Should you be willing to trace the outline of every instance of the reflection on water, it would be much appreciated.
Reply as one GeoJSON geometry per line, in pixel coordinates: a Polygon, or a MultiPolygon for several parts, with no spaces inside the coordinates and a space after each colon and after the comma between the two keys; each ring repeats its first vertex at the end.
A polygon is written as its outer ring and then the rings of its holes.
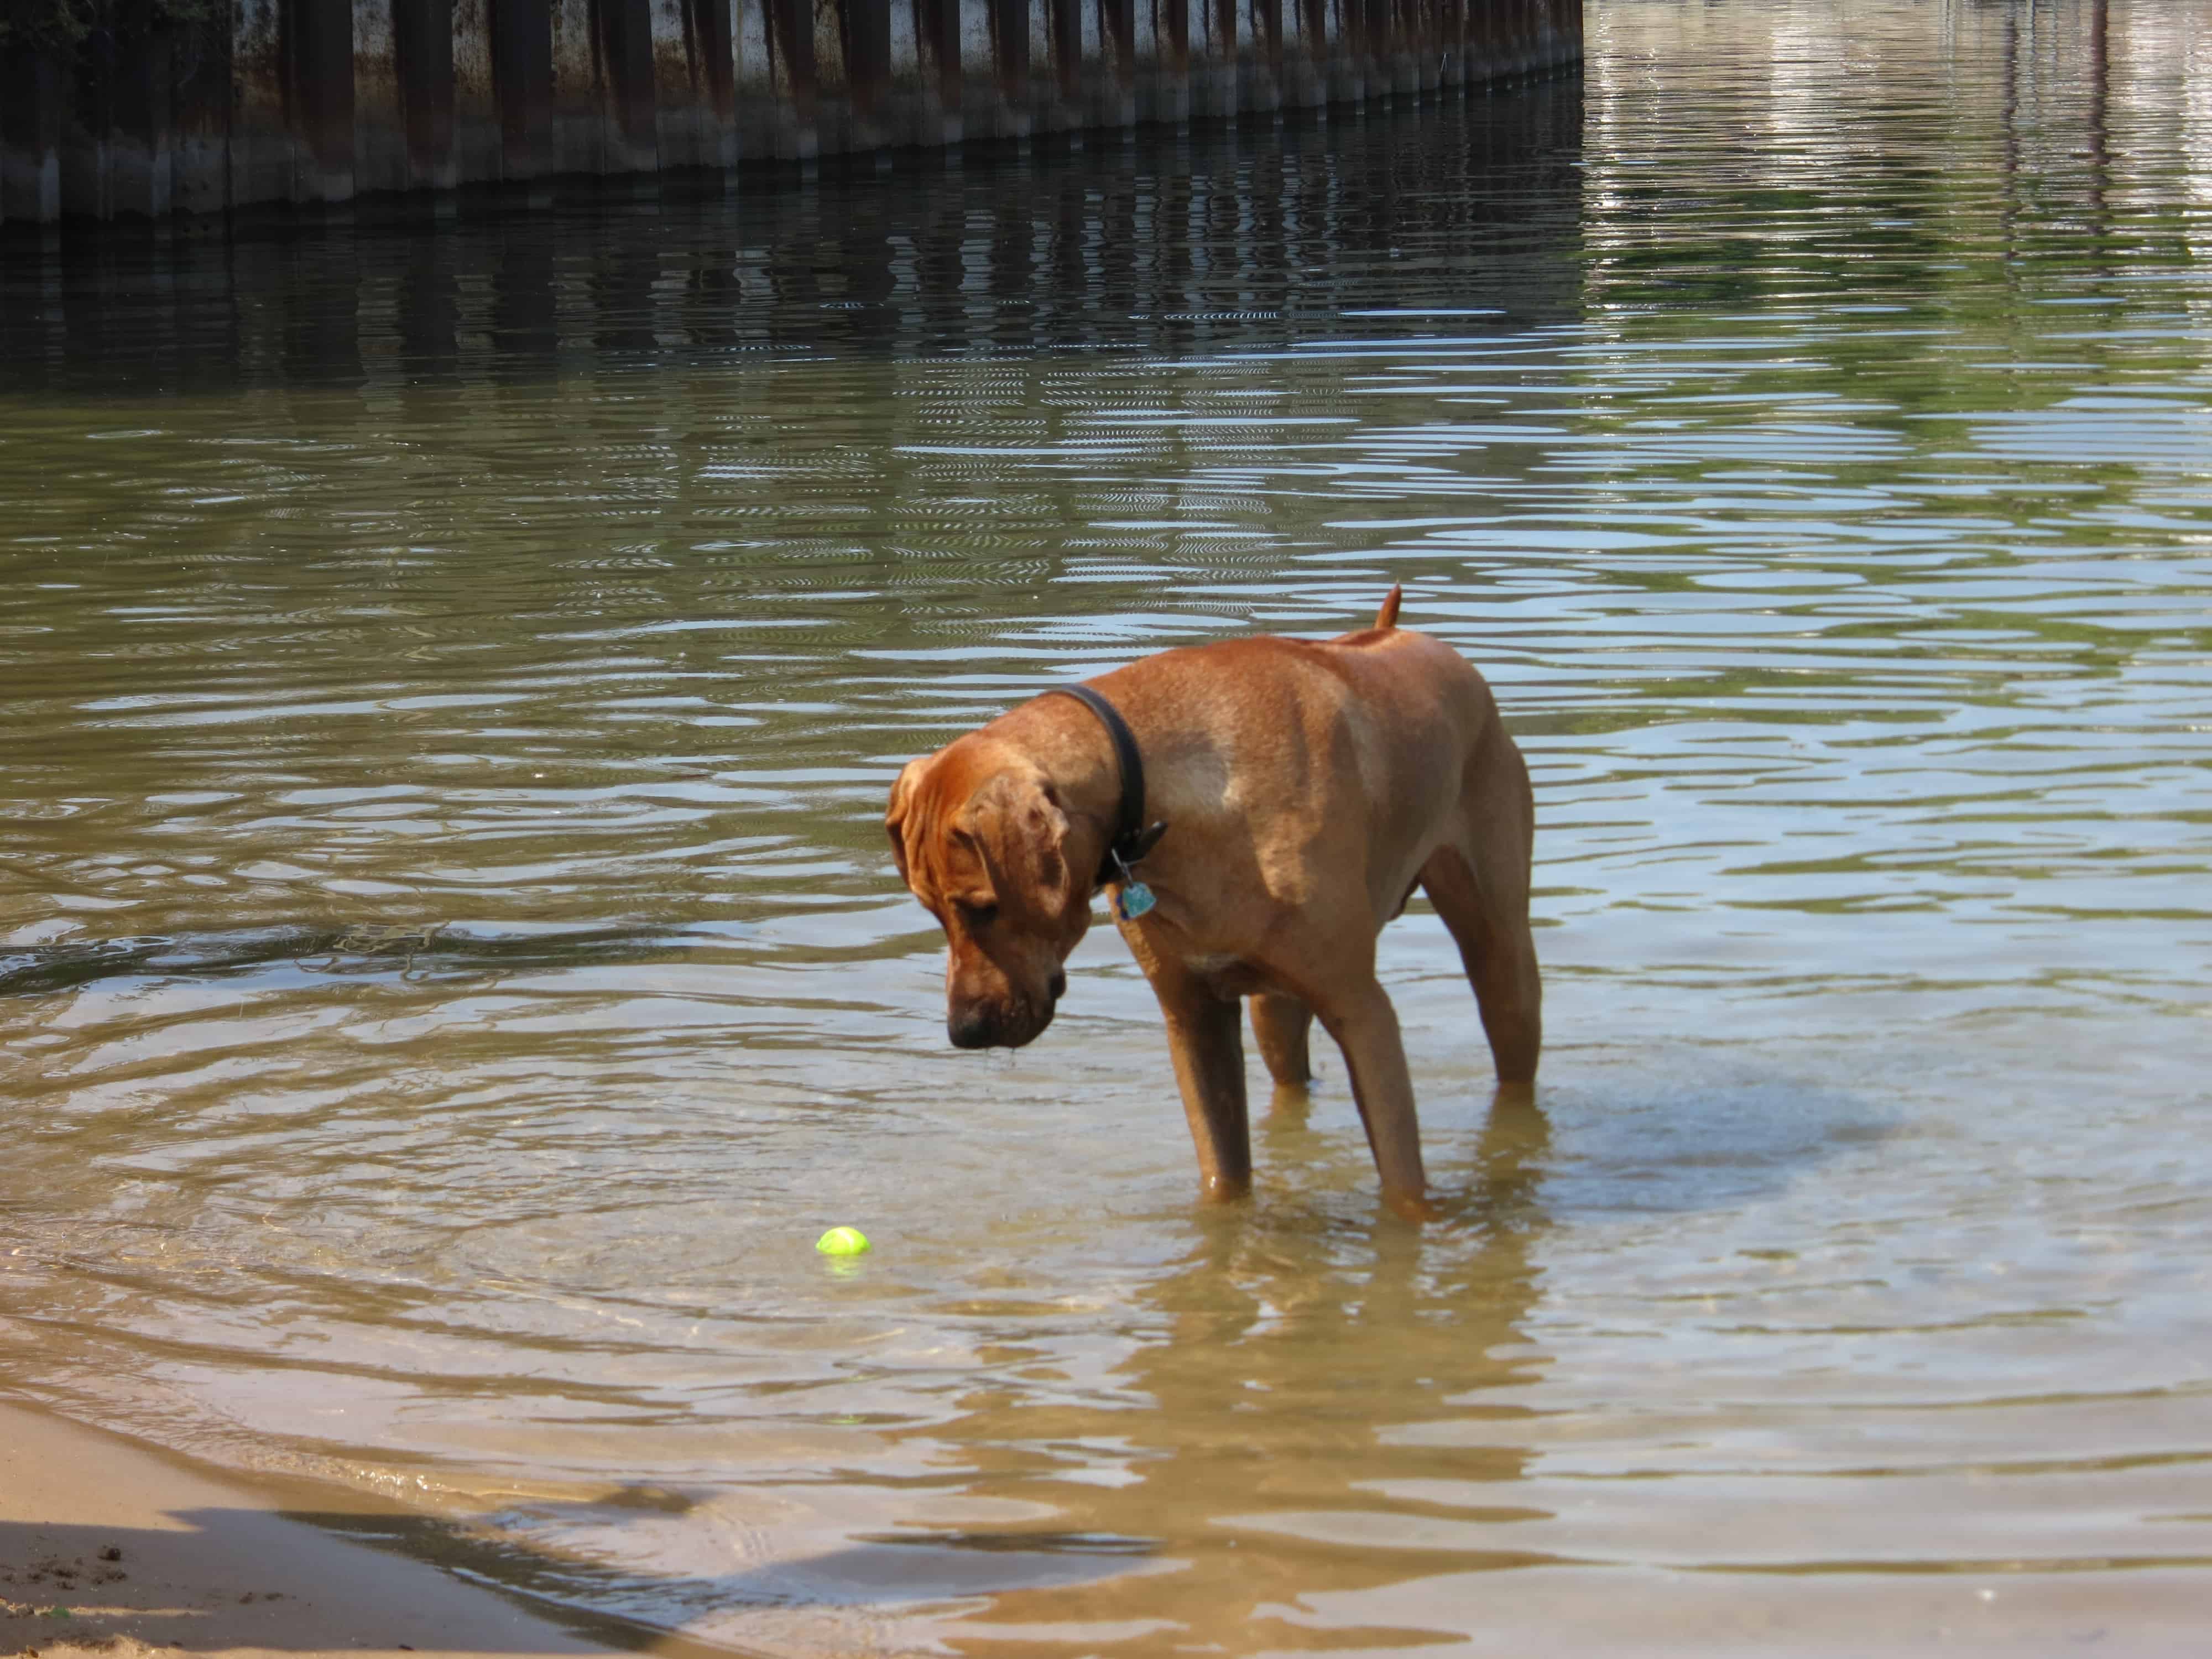
{"type": "Polygon", "coordinates": [[[1592,1650],[2191,1649],[2210,1584],[2203,1115],[2212,568],[2212,53],[2187,3],[1623,3],[1593,9],[1586,78],[1418,112],[698,195],[586,192],[513,220],[325,228],[284,240],[9,244],[0,273],[1,660],[0,1063],[15,1116],[0,1180],[0,1379],[215,1458],[320,1470],[452,1516],[461,1561],[557,1599],[770,1653],[1592,1650]],[[1499,1099],[1450,941],[1417,908],[1384,946],[1450,1220],[1415,1235],[1387,1218],[1336,1067],[1259,1126],[1255,1201],[1202,1213],[1151,997],[1107,929],[1083,946],[1054,1030],[1013,1057],[945,1050],[936,933],[890,874],[878,820],[895,766],[1042,684],[1183,640],[1355,626],[1389,584],[1490,674],[1537,775],[1550,1052],[1537,1100],[1499,1099]],[[876,1252],[831,1266],[810,1247],[832,1222],[865,1225],[876,1252]]]}
{"type": "MultiPolygon", "coordinates": [[[[1424,1239],[1377,1209],[1328,1222],[1214,1213],[1194,1218],[1189,1243],[1115,1311],[1143,1336],[1109,1375],[1078,1376],[1067,1365],[1066,1308],[983,1297],[937,1311],[990,1319],[996,1332],[946,1382],[946,1413],[902,1454],[965,1471],[958,1492],[907,1482],[905,1527],[854,1533],[798,1560],[754,1563],[727,1537],[719,1572],[702,1552],[696,1577],[610,1574],[605,1558],[657,1533],[656,1562],[684,1552],[687,1540],[757,1518],[758,1495],[740,1504],[662,1487],[623,1489],[591,1504],[534,1505],[500,1517],[509,1528],[550,1546],[530,1569],[540,1593],[647,1613],[680,1607],[703,1625],[745,1607],[750,1636],[787,1608],[798,1615],[784,1640],[823,1651],[850,1651],[885,1603],[988,1595],[959,1635],[989,1648],[1049,1631],[1076,1642],[1186,1632],[1242,1646],[1302,1645],[1296,1603],[1317,1584],[1340,1595],[1391,1590],[1421,1553],[1475,1570],[1543,1562],[1544,1553],[1484,1538],[1485,1523],[1547,1519],[1504,1486],[1522,1475],[1527,1452],[1485,1443],[1492,1424],[1527,1415],[1488,1392],[1529,1381],[1541,1364],[1516,1327],[1536,1297],[1530,1249],[1546,1219],[1536,1191],[1549,1126],[1527,1095],[1498,1098],[1475,1146],[1459,1217],[1424,1239]],[[595,1565],[565,1577],[547,1558],[581,1544],[595,1565]],[[1466,1449],[1440,1460],[1432,1437],[1458,1434],[1466,1449]]],[[[1311,1132],[1304,1097],[1279,1095],[1261,1139],[1280,1172],[1343,1187],[1359,1179],[1346,1151],[1311,1132]]],[[[835,1418],[848,1445],[899,1436],[895,1420],[853,1411],[835,1418]]],[[[1386,1619],[1335,1629],[1330,1645],[1421,1638],[1386,1619]]]]}
{"type": "MultiPolygon", "coordinates": [[[[1249,127],[1182,139],[1139,132],[1030,166],[984,153],[965,167],[935,151],[901,157],[897,173],[831,173],[811,185],[654,179],[633,189],[580,181],[550,207],[426,225],[398,204],[344,226],[152,246],[109,234],[62,260],[10,262],[0,336],[11,386],[73,397],[343,388],[401,398],[483,383],[526,384],[562,372],[744,367],[763,354],[781,360],[1138,349],[1154,353],[1300,341],[1354,311],[1366,335],[1426,336],[1438,314],[1563,322],[1575,316],[1577,273],[1554,256],[1579,211],[1580,89],[1567,80],[1453,109],[1444,128],[1395,122],[1249,127]],[[1479,305],[1454,292],[1443,310],[1399,303],[1440,277],[1480,283],[1479,305]]],[[[719,387],[708,398],[715,416],[735,412],[719,387]]]]}
{"type": "MultiPolygon", "coordinates": [[[[1321,1235],[1213,1217],[1204,1237],[1138,1304],[1158,1338],[1135,1351],[1121,1373],[1172,1431],[1143,1435],[1143,1452],[1107,1480],[1091,1477],[1055,1501],[1053,1524],[1084,1538],[1137,1540],[1174,1565],[1142,1599],[1154,1631],[1203,1632],[1255,1650],[1312,1645],[1304,1599],[1316,1589],[1370,1612],[1330,1627],[1329,1646],[1425,1644],[1421,1625],[1390,1617],[1387,1595],[1422,1554],[1465,1571],[1543,1564],[1547,1553],[1494,1534],[1494,1523],[1549,1520],[1510,1486],[1525,1474],[1526,1449],[1488,1443],[1491,1421],[1526,1415],[1491,1392],[1534,1381],[1543,1367],[1518,1328],[1537,1298],[1531,1248],[1545,1221],[1536,1185],[1548,1129],[1534,1102],[1503,1097],[1492,1109],[1449,1239],[1425,1243],[1382,1213],[1321,1235]]],[[[1122,1436],[1112,1409],[1067,1409],[1039,1421],[1006,1411],[988,1392],[945,1431],[978,1448],[1038,1438],[1074,1446],[1110,1446],[1122,1436]]],[[[1083,1595],[1003,1593],[973,1627],[978,1637],[1070,1619],[1098,1626],[1127,1620],[1127,1587],[1106,1581],[1083,1595]]],[[[1308,1164],[1311,1141],[1304,1101],[1279,1099],[1262,1134],[1268,1158],[1285,1175],[1308,1164]]],[[[994,1548],[1024,1541],[1020,1530],[981,1533],[994,1548]]]]}

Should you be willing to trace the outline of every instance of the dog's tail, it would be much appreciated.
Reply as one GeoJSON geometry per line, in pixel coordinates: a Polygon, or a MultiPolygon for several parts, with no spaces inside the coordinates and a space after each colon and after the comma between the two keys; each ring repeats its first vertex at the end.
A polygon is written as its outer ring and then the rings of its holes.
{"type": "Polygon", "coordinates": [[[1377,612],[1373,629],[1377,631],[1389,630],[1396,627],[1402,596],[1401,586],[1394,585],[1377,612]]]}

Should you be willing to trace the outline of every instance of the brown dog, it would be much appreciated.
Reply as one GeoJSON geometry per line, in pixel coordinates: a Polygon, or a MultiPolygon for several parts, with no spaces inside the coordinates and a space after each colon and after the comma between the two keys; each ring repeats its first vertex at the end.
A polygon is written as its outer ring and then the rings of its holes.
{"type": "Polygon", "coordinates": [[[1090,686],[1110,708],[1084,707],[1083,694],[1040,696],[901,771],[885,822],[901,875],[947,933],[948,1032],[958,1047],[1022,1046],[1045,1030],[1066,984],[1061,965],[1089,927],[1092,893],[1108,885],[1123,936],[1157,991],[1207,1196],[1239,1197],[1249,1189],[1250,1158],[1238,999],[1248,997],[1257,1044],[1279,1085],[1308,1081],[1308,1030],[1315,1015],[1343,1051],[1387,1200],[1409,1217],[1429,1215],[1413,1091],[1393,1006],[1375,976],[1376,935],[1421,886],[1459,945],[1501,1081],[1532,1079],[1540,1045],[1540,983],[1528,915],[1534,805],[1526,767],[1481,677],[1446,644],[1395,625],[1401,594],[1394,586],[1371,629],[1321,643],[1264,636],[1165,652],[1100,677],[1090,686]]]}

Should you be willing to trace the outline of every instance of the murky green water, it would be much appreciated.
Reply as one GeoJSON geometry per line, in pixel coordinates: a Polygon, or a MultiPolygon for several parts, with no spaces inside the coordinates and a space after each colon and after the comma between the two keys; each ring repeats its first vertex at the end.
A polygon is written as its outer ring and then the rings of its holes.
{"type": "Polygon", "coordinates": [[[7,254],[0,284],[0,1384],[222,1460],[323,1470],[469,1519],[489,1569],[545,1593],[770,1655],[1400,1651],[2190,1651],[2212,1613],[2211,1085],[2212,39],[2191,3],[1675,5],[1595,6],[1586,78],[1422,112],[693,198],[599,196],[511,218],[7,254]],[[1197,638],[1357,626],[1389,584],[1492,678],[1537,776],[1549,1051],[1537,1111],[1491,1113],[1487,1060],[1449,940],[1418,910],[1384,944],[1450,1222],[1416,1236],[1385,1216],[1339,1068],[1261,1127],[1252,1205],[1203,1213],[1150,994],[1103,928],[1050,1034],[1012,1059],[946,1049],[934,930],[890,874],[877,820],[896,765],[1047,683],[1197,638]],[[878,1249],[848,1270],[811,1249],[830,1222],[863,1225],[878,1249]]]}

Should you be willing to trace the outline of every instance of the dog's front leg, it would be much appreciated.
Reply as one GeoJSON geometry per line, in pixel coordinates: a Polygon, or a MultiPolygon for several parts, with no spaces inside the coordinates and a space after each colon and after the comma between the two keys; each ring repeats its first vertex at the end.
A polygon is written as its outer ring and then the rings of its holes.
{"type": "Polygon", "coordinates": [[[1200,1166],[1201,1193],[1210,1201],[1245,1197],[1250,1190],[1251,1166],[1241,1010],[1236,999],[1224,1000],[1199,981],[1172,965],[1162,963],[1150,974],[1164,1013],[1172,1058],[1200,1166]]]}
{"type": "Polygon", "coordinates": [[[1355,1097],[1387,1201],[1401,1217],[1417,1223],[1434,1219],[1440,1212],[1427,1199],[1415,1103],[1395,1012],[1382,986],[1370,978],[1340,998],[1316,1000],[1316,1013],[1344,1053],[1355,1097]]]}

